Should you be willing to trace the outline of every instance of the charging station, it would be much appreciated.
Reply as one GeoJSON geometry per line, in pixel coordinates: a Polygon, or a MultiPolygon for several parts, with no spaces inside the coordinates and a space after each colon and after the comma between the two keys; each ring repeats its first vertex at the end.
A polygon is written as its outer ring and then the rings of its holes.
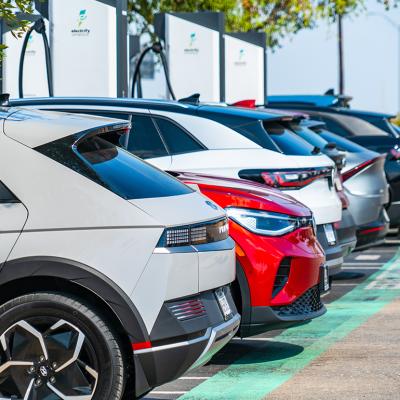
{"type": "MultiPolygon", "coordinates": [[[[26,49],[25,58],[25,72],[23,81],[26,97],[33,97],[48,96],[48,88],[46,74],[45,50],[41,35],[33,31],[29,37],[26,49]]],[[[2,21],[1,28],[1,42],[8,47],[4,58],[1,63],[1,93],[10,93],[11,97],[18,98],[19,74],[18,66],[20,62],[21,52],[23,45],[23,40],[14,37],[8,27],[2,21]]],[[[24,15],[20,14],[18,17],[25,20],[32,21],[32,25],[40,16],[39,14],[33,15],[24,15]]],[[[46,23],[47,33],[49,30],[49,25],[47,20],[46,23]]]]}
{"type": "Polygon", "coordinates": [[[225,99],[225,82],[221,77],[224,70],[223,44],[224,20],[224,13],[208,12],[200,12],[198,13],[160,13],[155,16],[155,32],[165,44],[165,49],[171,83],[177,98],[187,97],[195,93],[200,93],[202,101],[220,101],[225,99]]]}
{"type": "Polygon", "coordinates": [[[247,32],[245,33],[226,33],[224,37],[225,61],[225,72],[224,76],[225,82],[225,101],[231,103],[246,99],[255,99],[257,104],[264,104],[267,92],[266,81],[266,34],[259,32],[247,32]]]}
{"type": "MultiPolygon", "coordinates": [[[[36,2],[36,8],[41,15],[48,20],[49,26],[48,34],[50,43],[54,92],[54,96],[97,96],[126,97],[128,93],[128,77],[127,0],[49,0],[36,2]]],[[[43,46],[37,38],[37,34],[32,32],[25,55],[24,76],[24,93],[25,97],[48,96],[46,77],[45,60],[43,46]]],[[[2,63],[3,91],[11,93],[12,97],[18,97],[18,66],[21,55],[22,39],[16,40],[3,27],[2,38],[4,44],[8,45],[7,54],[2,63]]]]}

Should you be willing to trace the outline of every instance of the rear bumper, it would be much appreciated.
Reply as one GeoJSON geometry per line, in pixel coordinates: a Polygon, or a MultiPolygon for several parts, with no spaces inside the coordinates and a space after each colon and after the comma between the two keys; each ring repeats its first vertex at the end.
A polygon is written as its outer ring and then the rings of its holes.
{"type": "Polygon", "coordinates": [[[338,274],[341,270],[343,262],[343,252],[341,244],[338,241],[337,234],[336,232],[336,237],[337,241],[334,245],[330,245],[326,237],[323,225],[317,225],[317,237],[319,242],[324,250],[326,259],[326,264],[328,267],[329,273],[329,277],[338,274]]]}
{"type": "Polygon", "coordinates": [[[364,249],[381,244],[384,240],[386,235],[388,232],[390,223],[387,215],[386,210],[382,209],[379,219],[367,225],[362,226],[358,228],[357,233],[357,243],[356,250],[360,250],[364,249]]]}
{"type": "Polygon", "coordinates": [[[348,255],[355,249],[357,242],[357,237],[356,233],[357,229],[353,218],[349,210],[345,209],[342,213],[342,219],[339,223],[335,224],[338,240],[338,242],[342,249],[342,256],[344,257],[348,255]]]}
{"type": "Polygon", "coordinates": [[[388,215],[390,219],[390,227],[393,228],[398,228],[400,225],[400,201],[396,201],[396,202],[391,203],[388,209],[387,208],[388,215]]]}
{"type": "Polygon", "coordinates": [[[306,292],[292,303],[282,306],[255,307],[251,307],[251,320],[247,323],[242,323],[241,328],[241,332],[242,336],[249,336],[258,334],[267,331],[279,329],[284,329],[289,327],[307,322],[324,314],[326,309],[321,300],[319,286],[317,285],[306,292]]]}
{"type": "Polygon", "coordinates": [[[152,347],[134,350],[135,378],[135,388],[136,396],[142,396],[157,386],[176,379],[187,371],[207,363],[215,353],[228,343],[238,330],[240,323],[240,316],[237,312],[228,286],[223,288],[232,313],[229,319],[225,320],[213,291],[207,291],[198,295],[165,303],[158,317],[150,336],[152,347]],[[205,312],[191,318],[179,319],[172,311],[176,306],[191,301],[201,301],[205,312]]]}

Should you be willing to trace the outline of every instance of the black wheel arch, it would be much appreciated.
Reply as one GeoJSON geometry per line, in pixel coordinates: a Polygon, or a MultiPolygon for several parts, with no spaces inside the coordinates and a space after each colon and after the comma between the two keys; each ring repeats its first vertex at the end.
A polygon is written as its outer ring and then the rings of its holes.
{"type": "Polygon", "coordinates": [[[131,300],[122,289],[106,276],[93,268],[75,261],[56,257],[27,257],[7,261],[1,266],[0,275],[0,302],[3,303],[19,295],[34,291],[50,290],[84,296],[83,300],[89,302],[108,316],[118,322],[120,327],[132,343],[145,342],[149,340],[148,334],[144,323],[137,309],[131,300]]]}

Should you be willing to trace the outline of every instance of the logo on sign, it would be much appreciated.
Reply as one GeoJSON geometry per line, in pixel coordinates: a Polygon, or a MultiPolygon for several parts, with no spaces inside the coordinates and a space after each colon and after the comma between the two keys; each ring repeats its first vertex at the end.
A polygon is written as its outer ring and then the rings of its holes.
{"type": "Polygon", "coordinates": [[[191,32],[189,36],[189,43],[188,47],[184,49],[184,53],[186,54],[197,55],[199,52],[199,48],[195,46],[197,39],[197,35],[195,32],[191,32]]]}
{"type": "Polygon", "coordinates": [[[245,59],[245,50],[241,48],[239,51],[238,58],[234,63],[235,66],[245,66],[247,63],[245,59]]]}
{"type": "Polygon", "coordinates": [[[90,29],[86,28],[83,27],[88,18],[88,13],[86,9],[79,10],[79,14],[77,24],[77,28],[71,30],[72,35],[75,36],[88,36],[90,33],[90,29]]]}

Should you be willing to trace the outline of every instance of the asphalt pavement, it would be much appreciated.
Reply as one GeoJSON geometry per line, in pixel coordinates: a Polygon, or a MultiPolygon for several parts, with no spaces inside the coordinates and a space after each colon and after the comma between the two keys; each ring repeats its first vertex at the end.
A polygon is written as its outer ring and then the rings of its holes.
{"type": "Polygon", "coordinates": [[[229,344],[205,366],[189,373],[175,381],[157,388],[146,396],[147,400],[177,399],[184,400],[227,399],[248,400],[269,399],[278,400],[301,399],[313,400],[348,399],[400,399],[400,302],[400,257],[397,253],[400,242],[394,235],[380,246],[352,254],[345,259],[343,271],[334,283],[331,292],[323,297],[329,311],[325,315],[305,325],[280,331],[276,331],[244,339],[235,339],[229,344]]]}

